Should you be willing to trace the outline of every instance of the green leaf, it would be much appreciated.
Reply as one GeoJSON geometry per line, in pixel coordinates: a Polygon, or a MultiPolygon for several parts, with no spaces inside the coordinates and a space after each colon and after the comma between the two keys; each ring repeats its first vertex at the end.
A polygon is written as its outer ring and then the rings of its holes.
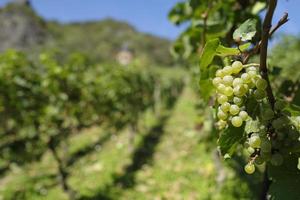
{"type": "Polygon", "coordinates": [[[243,126],[238,128],[231,126],[228,128],[223,132],[222,132],[218,141],[219,148],[223,156],[224,155],[228,154],[227,155],[231,156],[234,152],[239,143],[243,140],[244,132],[244,126],[245,128],[244,124],[243,126]]]}
{"type": "Polygon", "coordinates": [[[217,50],[217,55],[220,56],[224,57],[227,56],[233,56],[241,54],[241,52],[245,51],[246,50],[250,47],[251,43],[245,43],[247,44],[240,45],[239,48],[232,48],[226,47],[220,44],[217,49],[216,52],[217,50]]]}
{"type": "Polygon", "coordinates": [[[286,110],[290,112],[292,116],[300,116],[300,106],[298,106],[294,104],[290,104],[286,107],[285,111],[286,110]]]}
{"type": "Polygon", "coordinates": [[[224,56],[238,55],[240,54],[240,50],[239,52],[238,48],[232,48],[224,47],[223,45],[219,45],[219,47],[217,49],[217,54],[218,56],[222,56],[226,57],[224,56]]]}
{"type": "Polygon", "coordinates": [[[200,70],[206,70],[209,65],[210,65],[213,60],[213,59],[216,54],[216,52],[220,44],[220,40],[217,38],[218,39],[214,39],[207,42],[202,52],[200,59],[200,70]]]}
{"type": "Polygon", "coordinates": [[[235,30],[233,34],[233,39],[237,41],[250,41],[255,36],[256,32],[256,26],[257,20],[255,19],[249,19],[246,21],[238,27],[239,28],[235,30]]]}
{"type": "Polygon", "coordinates": [[[297,167],[298,163],[298,156],[296,155],[292,155],[285,158],[284,163],[283,165],[277,167],[270,165],[269,165],[268,169],[268,173],[270,178],[272,181],[272,183],[269,190],[270,199],[272,200],[293,199],[299,199],[300,195],[299,184],[300,186],[300,171],[297,167]]]}
{"type": "Polygon", "coordinates": [[[251,45],[251,43],[249,42],[246,43],[239,46],[239,49],[243,52],[248,49],[251,45]]]}
{"type": "Polygon", "coordinates": [[[202,52],[202,54],[200,60],[200,65],[199,63],[200,69],[200,82],[199,80],[200,93],[201,97],[206,101],[208,101],[211,93],[213,89],[213,86],[210,80],[209,79],[212,74],[208,68],[208,67],[212,62],[216,54],[216,51],[220,44],[220,40],[218,39],[214,39],[207,42],[202,52]]]}
{"type": "Polygon", "coordinates": [[[252,14],[255,15],[256,15],[264,9],[266,8],[266,3],[264,2],[256,2],[251,11],[252,14]]]}

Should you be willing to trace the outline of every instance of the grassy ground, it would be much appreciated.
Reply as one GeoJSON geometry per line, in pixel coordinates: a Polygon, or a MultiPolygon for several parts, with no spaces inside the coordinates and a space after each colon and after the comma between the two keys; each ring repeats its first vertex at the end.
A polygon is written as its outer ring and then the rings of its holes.
{"type": "MultiPolygon", "coordinates": [[[[68,141],[69,151],[75,159],[68,161],[70,177],[68,180],[72,188],[79,193],[81,199],[89,199],[152,200],[203,200],[218,199],[222,200],[247,199],[254,199],[251,192],[251,186],[244,181],[245,177],[241,176],[241,169],[237,168],[234,169],[219,159],[215,151],[208,148],[206,143],[202,141],[202,132],[194,130],[197,117],[195,106],[198,99],[190,88],[186,87],[180,97],[171,109],[164,111],[161,117],[157,118],[150,112],[145,114],[139,128],[139,132],[136,137],[133,151],[128,150],[128,130],[115,134],[97,127],[85,130],[74,136],[68,141]]],[[[57,167],[51,154],[47,152],[41,162],[37,162],[21,168],[12,165],[11,170],[0,181],[0,199],[44,199],[53,200],[68,199],[57,182],[56,173],[57,167]]]]}

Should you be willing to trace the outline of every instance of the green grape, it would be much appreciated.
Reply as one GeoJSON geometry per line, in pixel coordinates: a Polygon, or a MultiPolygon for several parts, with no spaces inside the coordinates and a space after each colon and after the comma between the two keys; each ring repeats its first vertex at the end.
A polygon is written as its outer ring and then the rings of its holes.
{"type": "Polygon", "coordinates": [[[264,159],[260,156],[259,156],[255,158],[255,164],[260,165],[262,165],[264,163],[264,159]]]}
{"type": "Polygon", "coordinates": [[[255,71],[248,71],[247,73],[250,77],[255,79],[257,76],[257,72],[255,71]]]}
{"type": "Polygon", "coordinates": [[[217,123],[217,125],[219,129],[223,129],[227,126],[227,122],[223,120],[219,120],[217,123]]]}
{"type": "Polygon", "coordinates": [[[233,91],[236,96],[240,97],[244,96],[247,92],[247,88],[243,85],[239,85],[239,86],[234,87],[233,91]]]}
{"type": "Polygon", "coordinates": [[[217,100],[219,104],[222,104],[228,101],[228,100],[227,96],[223,95],[220,95],[217,100]]]}
{"type": "Polygon", "coordinates": [[[255,84],[255,80],[254,82],[252,78],[250,83],[248,83],[248,87],[251,89],[253,89],[256,85],[255,84]]]}
{"type": "Polygon", "coordinates": [[[244,83],[250,83],[251,81],[251,77],[248,73],[244,73],[241,75],[241,79],[242,79],[244,83]]]}
{"type": "Polygon", "coordinates": [[[227,86],[231,86],[233,81],[233,77],[229,75],[225,75],[227,76],[224,76],[222,80],[225,85],[227,86]]]}
{"type": "Polygon", "coordinates": [[[264,99],[266,95],[264,90],[262,90],[258,89],[254,91],[254,96],[256,100],[260,100],[264,99]]]}
{"type": "Polygon", "coordinates": [[[232,87],[226,87],[223,93],[227,96],[232,96],[233,95],[233,91],[232,87]]]}
{"type": "Polygon", "coordinates": [[[261,151],[267,153],[271,152],[272,146],[271,147],[271,142],[268,140],[262,140],[261,143],[260,148],[261,146],[261,151]]]}
{"type": "Polygon", "coordinates": [[[254,164],[250,163],[248,163],[244,168],[245,172],[248,174],[253,174],[255,172],[255,168],[254,164]]]}
{"type": "Polygon", "coordinates": [[[279,111],[284,109],[286,105],[285,106],[285,102],[279,100],[277,101],[276,101],[274,106],[276,110],[280,110],[279,111]]]}
{"type": "Polygon", "coordinates": [[[243,84],[243,80],[240,78],[236,78],[233,80],[233,84],[232,82],[233,87],[235,87],[239,86],[243,84]]]}
{"type": "Polygon", "coordinates": [[[246,94],[247,92],[249,89],[249,88],[248,84],[243,84],[242,87],[244,88],[245,92],[246,94]]]}
{"type": "Polygon", "coordinates": [[[261,90],[265,90],[267,87],[267,81],[263,79],[258,79],[255,84],[256,84],[256,87],[261,90]]]}
{"type": "Polygon", "coordinates": [[[230,109],[230,103],[226,102],[222,104],[221,107],[220,107],[223,112],[228,112],[230,109]]]}
{"type": "Polygon", "coordinates": [[[218,118],[222,120],[226,120],[228,116],[227,113],[224,112],[220,109],[219,108],[217,115],[218,118]]]}
{"type": "Polygon", "coordinates": [[[238,74],[243,68],[243,66],[242,62],[238,61],[236,61],[232,63],[232,71],[234,74],[238,74]]]}
{"type": "Polygon", "coordinates": [[[257,71],[256,67],[252,66],[250,68],[249,66],[246,70],[246,72],[253,71],[257,72],[255,71],[257,71]]]}
{"type": "Polygon", "coordinates": [[[261,140],[259,136],[257,135],[252,135],[249,139],[249,145],[253,148],[259,148],[261,144],[261,140]]]}
{"type": "Polygon", "coordinates": [[[236,116],[232,118],[231,121],[232,125],[235,127],[241,127],[243,123],[242,119],[238,116],[236,116]]]}
{"type": "Polygon", "coordinates": [[[274,117],[274,113],[272,109],[268,108],[264,109],[266,110],[263,110],[262,116],[263,120],[269,120],[273,118],[274,117]]]}
{"type": "Polygon", "coordinates": [[[250,155],[254,153],[255,151],[255,149],[251,147],[249,147],[248,146],[247,151],[250,155]]]}
{"type": "Polygon", "coordinates": [[[238,106],[234,104],[235,105],[231,105],[230,107],[230,111],[229,109],[230,114],[234,115],[238,114],[240,110],[239,106],[238,106]]]}
{"type": "Polygon", "coordinates": [[[233,103],[239,106],[242,105],[243,101],[243,99],[239,97],[234,97],[233,99],[233,103]]]}
{"type": "Polygon", "coordinates": [[[231,75],[233,71],[232,72],[232,67],[228,66],[226,66],[223,68],[223,72],[224,76],[227,75],[231,75]]]}
{"type": "Polygon", "coordinates": [[[246,121],[247,120],[249,116],[247,112],[245,111],[240,111],[239,116],[243,119],[241,120],[246,121]]]}
{"type": "Polygon", "coordinates": [[[225,75],[223,71],[223,70],[220,69],[216,71],[216,77],[223,77],[225,75]]]}
{"type": "Polygon", "coordinates": [[[215,77],[213,80],[213,84],[216,88],[219,84],[222,84],[223,80],[219,77],[215,77]]]}
{"type": "Polygon", "coordinates": [[[223,94],[224,91],[226,87],[224,84],[219,84],[217,87],[217,91],[222,94],[223,94]]]}
{"type": "Polygon", "coordinates": [[[283,161],[283,158],[281,154],[277,153],[276,153],[272,155],[271,160],[271,164],[275,166],[279,166],[282,165],[283,161]]]}

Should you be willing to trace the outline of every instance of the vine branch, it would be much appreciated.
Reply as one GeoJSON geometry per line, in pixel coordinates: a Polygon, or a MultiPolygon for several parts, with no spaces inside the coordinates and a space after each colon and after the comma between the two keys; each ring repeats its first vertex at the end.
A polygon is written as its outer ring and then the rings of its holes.
{"type": "Polygon", "coordinates": [[[272,21],[275,9],[276,9],[277,4],[277,0],[269,0],[269,3],[267,12],[265,18],[263,22],[263,27],[261,39],[260,52],[260,70],[262,77],[266,80],[268,84],[266,89],[268,100],[271,105],[272,109],[274,109],[275,100],[270,83],[268,75],[267,61],[268,49],[268,43],[270,32],[272,25],[272,21]]]}
{"type": "MultiPolygon", "coordinates": [[[[288,13],[284,13],[284,14],[275,26],[271,28],[269,34],[269,38],[272,37],[275,32],[283,25],[290,20],[288,18],[288,13]]],[[[248,53],[245,57],[243,61],[243,63],[247,63],[252,55],[257,54],[259,52],[261,45],[261,40],[260,42],[256,44],[257,45],[253,48],[252,52],[248,53]]]]}
{"type": "MultiPolygon", "coordinates": [[[[277,0],[269,0],[269,2],[267,12],[263,22],[261,41],[258,45],[260,50],[260,67],[259,67],[263,80],[264,78],[267,82],[267,87],[266,89],[268,100],[273,110],[274,110],[275,99],[270,83],[268,72],[267,62],[268,48],[269,37],[283,24],[287,21],[287,12],[274,28],[272,28],[272,21],[273,17],[277,4],[277,0]]],[[[267,195],[271,182],[268,177],[267,166],[266,164],[266,168],[264,172],[263,184],[262,187],[261,200],[263,200],[267,199],[267,195]]]]}

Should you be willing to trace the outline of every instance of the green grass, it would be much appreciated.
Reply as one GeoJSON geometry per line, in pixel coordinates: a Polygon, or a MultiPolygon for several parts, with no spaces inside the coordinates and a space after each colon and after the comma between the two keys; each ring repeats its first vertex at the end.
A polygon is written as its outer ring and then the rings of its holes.
{"type": "MultiPolygon", "coordinates": [[[[202,141],[203,135],[202,131],[196,131],[195,126],[199,119],[195,107],[198,100],[192,89],[186,87],[172,109],[164,111],[161,118],[156,118],[151,111],[145,113],[139,125],[139,132],[136,136],[133,151],[129,151],[129,130],[126,129],[118,133],[112,134],[110,130],[105,130],[100,127],[94,127],[83,131],[71,137],[68,141],[69,153],[77,158],[69,166],[70,177],[68,181],[73,189],[77,191],[81,199],[85,199],[156,200],[179,200],[183,199],[194,200],[215,200],[254,199],[250,186],[244,180],[240,173],[242,169],[238,168],[234,170],[216,156],[215,150],[210,150],[207,143],[202,141]]],[[[40,162],[32,163],[20,168],[16,166],[12,168],[0,182],[0,199],[45,199],[49,200],[56,199],[68,199],[58,184],[55,176],[57,167],[51,154],[47,152],[40,162]]]]}

